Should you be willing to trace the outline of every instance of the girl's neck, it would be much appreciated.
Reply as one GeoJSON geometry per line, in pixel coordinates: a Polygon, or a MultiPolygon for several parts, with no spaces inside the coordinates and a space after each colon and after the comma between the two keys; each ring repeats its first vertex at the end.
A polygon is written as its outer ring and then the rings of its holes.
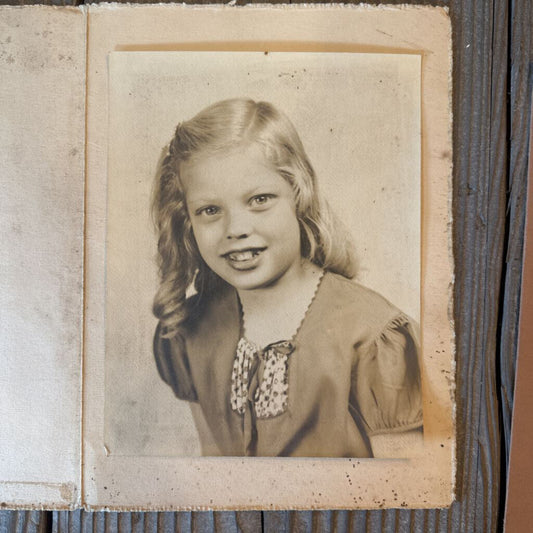
{"type": "Polygon", "coordinates": [[[251,290],[239,290],[238,292],[243,312],[243,321],[244,333],[247,339],[262,347],[273,342],[292,339],[302,322],[314,296],[323,271],[317,266],[306,260],[297,271],[291,273],[291,277],[283,277],[276,283],[266,288],[251,290]]]}

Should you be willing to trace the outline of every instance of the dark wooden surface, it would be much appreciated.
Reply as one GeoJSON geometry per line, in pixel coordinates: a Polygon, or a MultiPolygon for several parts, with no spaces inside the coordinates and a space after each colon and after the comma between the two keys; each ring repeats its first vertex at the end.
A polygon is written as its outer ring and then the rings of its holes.
{"type": "MultiPolygon", "coordinates": [[[[148,513],[25,512],[0,511],[0,532],[148,532],[344,532],[487,532],[501,530],[502,526],[513,397],[526,193],[527,150],[531,79],[530,70],[533,59],[533,9],[531,0],[451,0],[446,1],[420,1],[416,3],[449,6],[453,25],[454,196],[453,201],[455,258],[456,262],[455,313],[457,341],[457,403],[458,459],[457,500],[449,510],[420,510],[285,512],[204,512],[148,513]]],[[[50,0],[44,3],[55,5],[76,5],[81,2],[50,0]]],[[[32,4],[32,0],[10,1],[0,0],[0,4],[32,4]]],[[[388,4],[415,3],[389,0],[388,4]]]]}

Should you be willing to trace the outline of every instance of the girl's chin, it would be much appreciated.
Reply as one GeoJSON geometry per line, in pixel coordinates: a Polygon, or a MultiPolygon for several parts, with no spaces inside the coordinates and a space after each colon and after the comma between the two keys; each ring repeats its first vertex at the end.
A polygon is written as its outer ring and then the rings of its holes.
{"type": "Polygon", "coordinates": [[[264,289],[273,286],[275,282],[271,280],[259,279],[246,279],[248,280],[240,279],[238,280],[234,278],[225,280],[237,290],[250,291],[264,289]]]}
{"type": "Polygon", "coordinates": [[[265,290],[272,289],[279,286],[279,282],[283,279],[286,272],[282,272],[271,275],[266,275],[256,270],[234,272],[233,275],[224,277],[226,282],[234,287],[238,291],[244,291],[265,290]]]}
{"type": "Polygon", "coordinates": [[[225,271],[223,278],[226,282],[238,290],[248,290],[263,289],[276,282],[270,276],[266,276],[254,268],[250,269],[233,269],[229,272],[225,271]]]}

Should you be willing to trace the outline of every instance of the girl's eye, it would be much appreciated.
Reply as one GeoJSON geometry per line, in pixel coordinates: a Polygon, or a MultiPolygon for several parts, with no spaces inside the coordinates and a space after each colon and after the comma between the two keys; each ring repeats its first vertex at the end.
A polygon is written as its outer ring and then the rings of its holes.
{"type": "Polygon", "coordinates": [[[208,217],[216,215],[220,212],[219,208],[215,206],[207,206],[202,208],[201,208],[196,211],[196,215],[201,216],[206,216],[208,217]]]}
{"type": "Polygon", "coordinates": [[[273,197],[273,195],[269,194],[260,194],[262,195],[257,195],[251,198],[250,202],[252,206],[261,207],[265,206],[273,197]]]}

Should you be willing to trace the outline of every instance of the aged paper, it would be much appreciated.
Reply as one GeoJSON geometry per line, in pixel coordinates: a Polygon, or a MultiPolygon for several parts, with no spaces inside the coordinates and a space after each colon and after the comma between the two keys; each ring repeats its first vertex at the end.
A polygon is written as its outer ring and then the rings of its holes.
{"type": "MultiPolygon", "coordinates": [[[[450,504],[453,494],[453,338],[449,315],[452,279],[452,260],[449,246],[451,162],[450,71],[450,23],[445,11],[437,8],[303,7],[192,8],[173,6],[100,7],[89,7],[86,278],[87,283],[84,358],[84,503],[91,508],[155,509],[436,507],[450,504]],[[325,175],[324,190],[356,234],[357,246],[373,247],[361,278],[422,323],[422,380],[424,396],[424,448],[419,456],[405,460],[288,458],[192,457],[200,452],[194,441],[194,426],[186,404],[181,405],[161,385],[151,361],[149,338],[156,322],[144,310],[157,282],[149,260],[154,251],[148,228],[146,201],[158,149],[169,142],[175,122],[189,117],[213,100],[206,83],[220,84],[220,98],[234,96],[246,63],[257,72],[245,95],[266,99],[269,85],[258,73],[281,74],[271,98],[288,90],[281,99],[299,129],[319,175],[325,175]],[[320,130],[326,120],[317,110],[317,99],[297,97],[309,78],[294,70],[311,57],[331,55],[326,64],[338,67],[344,61],[369,64],[366,83],[377,82],[380,63],[385,81],[409,68],[396,102],[417,108],[419,75],[422,144],[417,134],[418,114],[406,112],[404,136],[397,139],[399,150],[416,168],[398,166],[399,183],[394,181],[391,169],[371,151],[386,144],[390,120],[383,123],[383,144],[345,123],[356,147],[369,156],[358,159],[362,173],[389,174],[388,182],[398,187],[389,195],[374,190],[381,203],[391,201],[392,223],[409,229],[400,233],[406,244],[390,243],[390,231],[379,232],[384,216],[368,206],[371,190],[342,193],[352,184],[342,142],[332,143],[320,130]],[[212,81],[199,64],[237,65],[229,81],[214,72],[212,81]],[[411,192],[412,211],[402,207],[395,212],[392,198],[405,199],[411,192]],[[349,198],[357,198],[360,193],[363,218],[353,216],[349,198]],[[328,178],[332,170],[345,176],[341,192],[328,178]],[[382,267],[387,255],[397,269],[392,277],[382,267]],[[171,105],[172,89],[177,80],[184,85],[171,105]],[[192,95],[190,81],[200,69],[202,73],[192,95]],[[203,55],[196,53],[224,51],[250,54],[203,55]],[[137,248],[145,251],[141,259],[128,255],[137,248]],[[421,195],[412,194],[421,175],[421,195]],[[116,154],[132,154],[133,161],[116,154]],[[289,68],[279,68],[285,57],[289,68]],[[307,53],[295,60],[295,52],[307,53]],[[421,218],[421,233],[415,223],[421,218]],[[142,390],[140,398],[131,390],[142,390]]],[[[353,95],[386,99],[383,92],[370,95],[361,80],[353,85],[353,95]]],[[[342,102],[331,102],[329,90],[322,101],[330,117],[342,110],[342,102]]],[[[367,111],[379,109],[378,100],[367,111]]],[[[329,127],[334,130],[345,116],[329,127]]]]}
{"type": "Polygon", "coordinates": [[[0,499],[7,507],[42,508],[70,508],[81,504],[81,373],[82,299],[85,97],[85,15],[78,9],[0,7],[0,159],[2,163],[0,190],[1,247],[0,334],[1,369],[0,376],[0,403],[2,407],[2,426],[0,432],[0,499]]]}

